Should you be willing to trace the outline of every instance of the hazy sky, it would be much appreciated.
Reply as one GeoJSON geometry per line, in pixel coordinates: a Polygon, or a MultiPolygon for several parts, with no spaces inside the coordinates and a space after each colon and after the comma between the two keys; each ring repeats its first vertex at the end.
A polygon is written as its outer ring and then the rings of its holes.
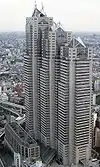
{"type": "MultiPolygon", "coordinates": [[[[41,0],[37,0],[37,4],[39,9],[41,9],[41,2],[43,2],[45,11],[47,14],[47,15],[52,17],[53,16],[55,21],[58,22],[60,21],[63,26],[66,30],[79,31],[100,31],[100,0],[41,0]]],[[[34,0],[0,0],[0,31],[14,31],[18,30],[20,31],[24,31],[25,27],[25,21],[26,17],[31,16],[32,12],[34,8],[34,0]]]]}

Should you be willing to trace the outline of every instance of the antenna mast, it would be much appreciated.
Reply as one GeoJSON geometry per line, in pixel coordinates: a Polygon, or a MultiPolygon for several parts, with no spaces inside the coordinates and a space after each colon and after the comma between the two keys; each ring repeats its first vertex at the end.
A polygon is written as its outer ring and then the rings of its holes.
{"type": "Polygon", "coordinates": [[[35,1],[35,6],[34,6],[36,10],[37,6],[36,0],[35,1]]]}

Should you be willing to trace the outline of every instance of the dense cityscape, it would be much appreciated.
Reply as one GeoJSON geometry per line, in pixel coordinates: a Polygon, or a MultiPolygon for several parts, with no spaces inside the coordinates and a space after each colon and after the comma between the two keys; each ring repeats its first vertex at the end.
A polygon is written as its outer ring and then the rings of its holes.
{"type": "Polygon", "coordinates": [[[43,8],[39,10],[36,4],[32,16],[26,18],[25,32],[0,33],[0,167],[100,167],[100,33],[78,32],[77,33],[65,30],[60,23],[55,23],[52,17],[48,17],[45,13],[43,8]]]}

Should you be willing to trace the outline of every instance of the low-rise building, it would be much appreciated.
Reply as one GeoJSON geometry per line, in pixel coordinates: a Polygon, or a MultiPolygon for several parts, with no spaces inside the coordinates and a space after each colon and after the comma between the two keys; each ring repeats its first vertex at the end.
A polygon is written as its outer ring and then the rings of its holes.
{"type": "Polygon", "coordinates": [[[5,143],[9,146],[12,151],[20,154],[22,159],[24,160],[27,159],[29,160],[27,161],[36,160],[40,157],[40,148],[37,143],[23,128],[15,122],[14,122],[7,124],[5,127],[5,143]]]}
{"type": "Polygon", "coordinates": [[[46,165],[41,162],[43,161],[37,161],[34,163],[30,162],[32,163],[28,163],[27,161],[25,161],[22,163],[22,167],[48,167],[46,165]]]}

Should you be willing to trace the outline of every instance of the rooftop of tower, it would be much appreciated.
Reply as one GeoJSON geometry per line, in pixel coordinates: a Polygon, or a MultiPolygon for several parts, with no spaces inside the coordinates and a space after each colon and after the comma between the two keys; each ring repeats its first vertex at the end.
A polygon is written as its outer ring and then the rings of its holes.
{"type": "Polygon", "coordinates": [[[35,8],[33,13],[32,16],[33,17],[35,16],[39,16],[42,17],[46,15],[42,13],[39,9],[35,8]]]}
{"type": "Polygon", "coordinates": [[[72,41],[71,42],[68,46],[72,48],[75,47],[81,47],[86,48],[86,46],[83,42],[80,37],[73,37],[72,41]]]}
{"type": "MultiPolygon", "coordinates": [[[[39,17],[43,17],[47,16],[45,12],[44,11],[44,7],[42,3],[42,8],[39,10],[37,7],[36,1],[35,0],[35,5],[34,10],[32,16],[32,17],[36,17],[34,16],[39,17]]],[[[78,46],[86,48],[86,46],[83,42],[80,37],[73,37],[72,41],[71,42],[68,46],[73,47],[77,46],[80,47],[78,46]]],[[[59,23],[53,22],[53,24],[50,28],[50,30],[54,30],[55,32],[55,30],[61,32],[61,33],[65,33],[66,32],[63,27],[61,23],[59,22],[61,21],[57,22],[59,23]]],[[[72,31],[67,31],[70,32],[72,31]]]]}
{"type": "Polygon", "coordinates": [[[78,38],[75,39],[82,45],[82,46],[86,48],[85,44],[83,42],[79,36],[78,38]]]}
{"type": "Polygon", "coordinates": [[[32,17],[37,16],[42,17],[46,15],[45,11],[44,13],[44,7],[42,2],[42,7],[40,11],[37,7],[36,0],[35,2],[34,11],[32,15],[32,17]]]}

